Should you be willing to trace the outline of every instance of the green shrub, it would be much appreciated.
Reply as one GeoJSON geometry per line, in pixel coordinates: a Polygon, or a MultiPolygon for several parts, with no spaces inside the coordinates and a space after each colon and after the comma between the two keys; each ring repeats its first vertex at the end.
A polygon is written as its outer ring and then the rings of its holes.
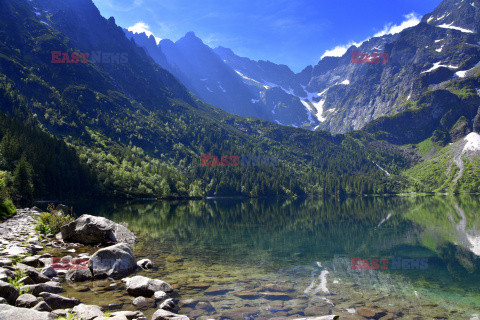
{"type": "Polygon", "coordinates": [[[16,271],[15,269],[15,277],[12,279],[11,279],[7,281],[19,290],[19,294],[25,294],[29,292],[29,289],[24,289],[26,290],[21,289],[22,286],[24,286],[24,284],[18,281],[21,279],[25,277],[27,275],[21,271],[17,269],[16,271]]]}
{"type": "Polygon", "coordinates": [[[52,203],[48,208],[48,212],[41,213],[40,217],[35,226],[36,231],[42,234],[55,234],[59,232],[62,226],[75,220],[69,215],[64,214],[62,211],[55,210],[52,203]]]}
{"type": "Polygon", "coordinates": [[[0,216],[11,216],[15,214],[16,212],[15,206],[10,198],[6,185],[5,180],[6,176],[6,172],[4,171],[0,171],[0,216]]]}

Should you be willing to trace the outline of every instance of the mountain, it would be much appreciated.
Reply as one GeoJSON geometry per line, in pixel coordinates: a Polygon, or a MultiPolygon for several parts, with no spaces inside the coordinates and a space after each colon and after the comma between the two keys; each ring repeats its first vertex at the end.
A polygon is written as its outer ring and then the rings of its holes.
{"type": "Polygon", "coordinates": [[[325,119],[318,128],[338,133],[359,129],[371,121],[386,115],[392,115],[410,108],[423,94],[432,90],[438,84],[456,77],[464,77],[466,73],[480,62],[480,47],[478,43],[480,39],[478,32],[480,15],[480,1],[469,1],[449,0],[441,3],[431,14],[427,14],[418,25],[404,30],[398,34],[373,38],[365,42],[358,47],[353,46],[341,57],[324,58],[317,65],[302,72],[309,75],[310,79],[306,88],[310,92],[318,93],[323,102],[323,114],[325,119]],[[389,54],[388,63],[351,63],[353,50],[365,53],[382,52],[389,54]]]}
{"type": "MultiPolygon", "coordinates": [[[[281,195],[300,196],[309,194],[336,195],[397,192],[403,189],[403,181],[396,175],[411,164],[399,148],[380,146],[347,136],[333,136],[329,133],[280,126],[267,121],[233,115],[205,103],[194,96],[167,70],[155,62],[150,55],[133,40],[127,38],[113,18],[104,19],[91,0],[11,0],[0,4],[0,111],[47,134],[51,134],[76,151],[80,164],[91,170],[104,195],[126,197],[194,197],[232,195],[250,196],[281,195]],[[222,156],[272,157],[278,160],[278,167],[250,161],[250,166],[202,167],[203,154],[222,156]],[[385,175],[384,169],[395,175],[385,175]]],[[[199,60],[206,61],[216,68],[223,63],[217,55],[203,45],[192,33],[174,44],[173,49],[182,54],[192,48],[199,57],[189,62],[193,72],[207,73],[208,66],[199,66],[199,60]]],[[[232,79],[237,73],[225,67],[224,72],[208,74],[213,79],[232,79]]],[[[25,162],[33,162],[33,154],[25,153],[25,162]]],[[[219,84],[227,90],[236,82],[219,84]]],[[[66,182],[65,192],[76,190],[66,182]]],[[[60,171],[52,173],[58,179],[64,174],[60,171]]],[[[166,52],[166,62],[173,58],[166,52]]],[[[186,67],[179,61],[177,67],[186,67]]],[[[77,175],[81,170],[73,168],[77,175]]]]}
{"type": "Polygon", "coordinates": [[[294,81],[288,81],[295,79],[295,74],[286,66],[279,66],[270,62],[259,62],[259,65],[245,58],[238,58],[247,61],[245,67],[229,64],[230,58],[234,56],[233,51],[228,59],[221,55],[221,48],[212,49],[206,45],[192,32],[187,33],[184,37],[175,42],[164,38],[157,46],[153,37],[148,38],[144,33],[138,34],[125,30],[124,31],[128,38],[134,39],[135,43],[146,50],[157,63],[177,77],[191,92],[204,101],[228,112],[243,116],[259,118],[281,124],[312,129],[320,123],[299,99],[291,95],[292,91],[303,92],[302,88],[294,81]],[[255,65],[255,73],[250,72],[248,61],[255,65]]]}

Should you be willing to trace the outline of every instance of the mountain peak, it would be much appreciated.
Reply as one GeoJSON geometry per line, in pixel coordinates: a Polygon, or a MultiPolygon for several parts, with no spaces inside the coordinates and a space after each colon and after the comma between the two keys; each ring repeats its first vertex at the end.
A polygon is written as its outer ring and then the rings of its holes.
{"type": "Polygon", "coordinates": [[[197,38],[194,32],[192,31],[190,31],[186,33],[185,38],[197,38]]]}

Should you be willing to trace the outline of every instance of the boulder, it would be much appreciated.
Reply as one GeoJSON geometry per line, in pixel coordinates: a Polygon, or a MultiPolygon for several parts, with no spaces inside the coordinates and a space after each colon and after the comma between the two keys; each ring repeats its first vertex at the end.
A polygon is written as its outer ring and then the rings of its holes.
{"type": "Polygon", "coordinates": [[[125,227],[110,220],[105,218],[88,215],[83,215],[74,221],[66,225],[61,227],[61,231],[62,239],[65,241],[80,243],[90,245],[113,243],[127,243],[131,244],[135,243],[136,239],[135,235],[125,227]]]}
{"type": "Polygon", "coordinates": [[[19,295],[19,290],[12,285],[12,284],[2,281],[0,281],[0,297],[1,297],[5,298],[8,303],[13,305],[18,297],[19,295]]]}
{"type": "Polygon", "coordinates": [[[40,259],[38,255],[34,255],[36,256],[29,256],[23,259],[23,263],[29,266],[34,267],[40,267],[43,263],[38,259],[40,259]]]}
{"type": "Polygon", "coordinates": [[[38,304],[41,300],[33,295],[26,293],[28,294],[23,294],[19,296],[15,302],[15,307],[31,308],[38,304]]]}
{"type": "Polygon", "coordinates": [[[16,268],[28,276],[36,283],[44,283],[50,281],[50,278],[44,275],[34,268],[30,266],[20,263],[16,263],[16,268]]]}
{"type": "Polygon", "coordinates": [[[130,246],[125,243],[120,243],[115,245],[100,249],[92,255],[89,261],[88,266],[92,271],[94,278],[105,278],[109,277],[116,278],[120,278],[133,272],[137,269],[136,259],[130,246]]]}
{"type": "Polygon", "coordinates": [[[29,291],[27,292],[36,296],[43,292],[52,293],[59,293],[64,291],[64,290],[59,282],[51,281],[48,282],[39,284],[30,285],[26,285],[21,287],[22,291],[29,291]]]}
{"type": "Polygon", "coordinates": [[[187,316],[183,315],[179,315],[166,310],[160,309],[158,309],[153,315],[151,319],[154,320],[189,320],[189,318],[187,316]]]}
{"type": "Polygon", "coordinates": [[[99,306],[93,305],[80,304],[76,306],[75,306],[72,311],[78,318],[87,320],[91,320],[97,317],[102,317],[105,315],[104,314],[99,306]]]}
{"type": "Polygon", "coordinates": [[[167,297],[167,293],[163,291],[156,291],[155,293],[154,291],[154,296],[155,300],[160,301],[166,298],[167,297]]]}
{"type": "Polygon", "coordinates": [[[176,305],[172,298],[165,300],[160,306],[160,308],[164,310],[171,311],[175,309],[176,307],[176,305]]]}
{"type": "Polygon", "coordinates": [[[125,279],[127,291],[130,295],[135,296],[144,296],[149,297],[153,295],[156,291],[162,291],[168,293],[172,292],[173,288],[167,283],[161,280],[156,279],[152,279],[142,276],[133,276],[135,277],[125,279]]]}
{"type": "Polygon", "coordinates": [[[56,269],[51,266],[47,267],[46,267],[41,270],[41,274],[42,274],[50,278],[56,277],[58,274],[56,270],[56,269]]]}
{"type": "Polygon", "coordinates": [[[40,301],[39,303],[35,305],[32,309],[35,310],[40,311],[44,311],[51,312],[52,310],[48,304],[44,301],[40,301]]]}
{"type": "Polygon", "coordinates": [[[12,271],[6,268],[2,267],[0,267],[0,280],[3,281],[7,282],[8,280],[12,279],[16,276],[15,272],[12,271]]]}
{"type": "Polygon", "coordinates": [[[145,306],[149,304],[149,302],[145,297],[141,296],[138,296],[140,297],[136,297],[133,301],[132,304],[137,307],[141,307],[145,306]]]}
{"type": "Polygon", "coordinates": [[[63,297],[57,294],[47,293],[48,292],[46,292],[40,293],[40,297],[44,298],[45,302],[53,309],[73,308],[75,306],[81,303],[80,302],[80,301],[74,298],[69,298],[63,297]]]}
{"type": "Polygon", "coordinates": [[[305,318],[299,318],[293,320],[336,320],[341,318],[337,315],[328,315],[326,316],[311,317],[305,318]]]}
{"type": "Polygon", "coordinates": [[[148,259],[141,259],[143,260],[139,260],[137,263],[138,266],[145,270],[151,269],[153,267],[153,263],[148,259]]]}
{"type": "MultiPolygon", "coordinates": [[[[103,317],[105,316],[95,318],[95,320],[130,320],[125,316],[126,315],[121,314],[111,317],[103,317]]],[[[145,320],[147,319],[145,318],[144,318],[145,320]]],[[[138,320],[137,318],[136,320],[138,320]]]]}
{"type": "Polygon", "coordinates": [[[77,269],[68,270],[68,271],[65,276],[66,280],[74,282],[81,282],[88,281],[92,280],[93,277],[91,272],[90,269],[87,269],[79,268],[77,269]]]}
{"type": "Polygon", "coordinates": [[[30,278],[31,277],[26,276],[21,278],[18,280],[18,284],[19,283],[23,285],[32,285],[36,283],[30,278]]]}
{"type": "Polygon", "coordinates": [[[6,258],[2,258],[1,260],[0,258],[0,267],[7,266],[12,266],[13,262],[13,260],[11,259],[6,258]]]}
{"type": "Polygon", "coordinates": [[[136,319],[145,318],[144,314],[140,311],[117,311],[119,312],[114,312],[111,314],[113,317],[117,316],[121,316],[121,315],[125,316],[128,320],[132,320],[136,319]]]}
{"type": "Polygon", "coordinates": [[[50,312],[43,312],[35,310],[23,308],[20,308],[8,305],[0,305],[0,319],[11,320],[9,319],[20,320],[50,320],[50,312]]]}

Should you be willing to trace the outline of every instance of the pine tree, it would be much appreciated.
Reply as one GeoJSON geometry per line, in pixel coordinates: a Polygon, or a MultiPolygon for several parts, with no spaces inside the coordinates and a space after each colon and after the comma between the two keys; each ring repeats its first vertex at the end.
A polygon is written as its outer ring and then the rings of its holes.
{"type": "Polygon", "coordinates": [[[14,186],[15,195],[20,202],[28,203],[33,201],[33,184],[32,180],[33,170],[31,166],[28,162],[25,155],[23,155],[18,163],[14,172],[13,186],[14,186]]]}

